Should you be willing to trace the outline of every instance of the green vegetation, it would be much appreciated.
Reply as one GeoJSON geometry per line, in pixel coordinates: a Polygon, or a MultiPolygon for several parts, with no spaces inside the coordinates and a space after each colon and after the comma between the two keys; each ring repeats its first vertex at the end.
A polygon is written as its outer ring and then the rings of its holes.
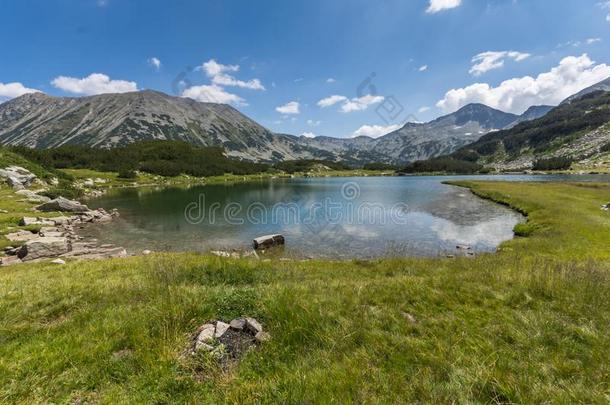
{"type": "Polygon", "coordinates": [[[222,148],[210,147],[200,147],[178,141],[145,141],[111,149],[96,149],[79,146],[67,146],[59,148],[46,150],[25,148],[21,147],[12,149],[17,153],[43,166],[59,169],[91,169],[104,172],[118,171],[125,178],[133,178],[136,170],[152,174],[170,177],[184,174],[200,177],[221,175],[225,173],[231,173],[239,175],[259,173],[268,170],[268,166],[245,161],[231,159],[225,156],[222,148]]]}
{"type": "Polygon", "coordinates": [[[570,168],[573,162],[572,159],[560,157],[555,157],[557,158],[540,159],[534,162],[533,169],[536,170],[546,171],[553,170],[566,170],[570,168]]]}
{"type": "Polygon", "coordinates": [[[350,167],[342,163],[322,160],[306,160],[301,160],[285,161],[274,164],[273,167],[277,170],[292,174],[300,172],[307,172],[313,170],[350,170],[350,167]]]}
{"type": "Polygon", "coordinates": [[[73,262],[61,267],[42,263],[3,268],[0,274],[0,401],[10,403],[226,403],[301,402],[464,403],[607,403],[610,377],[608,326],[610,322],[610,215],[598,208],[610,195],[609,184],[481,183],[457,183],[482,196],[528,213],[528,238],[519,237],[502,245],[500,253],[469,259],[395,259],[345,262],[317,261],[298,262],[233,260],[187,254],[165,254],[97,262],[73,262]],[[248,354],[240,364],[225,373],[209,359],[185,359],[182,355],[194,330],[208,319],[228,319],[245,313],[262,320],[273,339],[248,354]]]}
{"type": "MultiPolygon", "coordinates": [[[[521,123],[511,129],[492,132],[485,135],[475,142],[464,147],[449,155],[430,159],[425,161],[412,163],[400,171],[408,173],[438,172],[453,173],[468,173],[485,172],[483,165],[500,159],[505,160],[515,159],[523,155],[543,156],[558,149],[562,146],[577,139],[588,132],[602,127],[610,122],[610,92],[599,91],[585,95],[569,104],[561,105],[555,108],[541,118],[521,123]]],[[[534,170],[568,170],[572,164],[572,159],[566,158],[543,158],[535,163],[534,170]]],[[[610,146],[604,145],[601,149],[601,153],[607,152],[610,146]]]]}
{"type": "Polygon", "coordinates": [[[470,174],[477,173],[483,170],[483,166],[473,162],[459,160],[449,157],[439,157],[437,158],[433,158],[426,160],[413,162],[398,172],[403,173],[407,173],[411,174],[418,173],[449,173],[470,174]]]}

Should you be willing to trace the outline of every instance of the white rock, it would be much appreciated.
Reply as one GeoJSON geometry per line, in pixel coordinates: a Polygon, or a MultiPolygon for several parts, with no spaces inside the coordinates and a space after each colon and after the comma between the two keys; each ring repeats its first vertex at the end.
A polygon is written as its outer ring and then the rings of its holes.
{"type": "Polygon", "coordinates": [[[252,318],[246,318],[246,327],[251,333],[256,334],[263,331],[263,327],[262,326],[256,319],[252,318]]]}
{"type": "Polygon", "coordinates": [[[66,262],[64,260],[60,259],[56,259],[50,262],[53,264],[62,265],[64,265],[66,262]]]}
{"type": "Polygon", "coordinates": [[[258,332],[255,336],[256,341],[260,343],[270,340],[271,337],[269,333],[265,332],[258,332]]]}
{"type": "Polygon", "coordinates": [[[212,324],[206,324],[202,326],[200,331],[196,339],[195,344],[195,350],[198,350],[204,346],[202,345],[207,345],[214,341],[215,331],[215,326],[212,324]]]}
{"type": "Polygon", "coordinates": [[[142,255],[149,255],[153,252],[150,250],[143,250],[142,253],[142,255]]]}
{"type": "Polygon", "coordinates": [[[37,239],[26,242],[19,251],[18,257],[24,261],[28,261],[41,258],[54,257],[67,253],[69,249],[68,243],[66,238],[50,237],[42,237],[37,239]]]}
{"type": "Polygon", "coordinates": [[[246,325],[246,320],[242,318],[237,318],[239,319],[235,319],[230,322],[230,326],[231,328],[236,330],[240,330],[240,331],[244,329],[246,325]]]}
{"type": "Polygon", "coordinates": [[[217,339],[221,337],[230,329],[230,325],[226,323],[219,321],[216,324],[216,329],[215,336],[217,339]]]}

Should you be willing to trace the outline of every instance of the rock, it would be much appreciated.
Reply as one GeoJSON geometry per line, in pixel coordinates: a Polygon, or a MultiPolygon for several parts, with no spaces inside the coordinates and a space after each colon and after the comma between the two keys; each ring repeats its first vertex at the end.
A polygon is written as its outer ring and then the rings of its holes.
{"type": "Polygon", "coordinates": [[[12,242],[17,242],[15,241],[24,242],[32,240],[37,239],[40,237],[38,234],[25,230],[21,230],[16,232],[5,235],[6,239],[7,239],[12,242]]]}
{"type": "Polygon", "coordinates": [[[50,262],[53,264],[62,265],[64,265],[66,262],[64,260],[60,259],[56,259],[50,262]]]}
{"type": "Polygon", "coordinates": [[[52,220],[54,222],[55,226],[66,225],[70,223],[71,222],[71,218],[63,216],[61,217],[56,217],[49,219],[52,220]]]}
{"type": "Polygon", "coordinates": [[[223,251],[211,251],[211,254],[220,257],[224,257],[229,258],[231,256],[229,252],[223,251]]]}
{"type": "Polygon", "coordinates": [[[212,350],[214,348],[208,344],[213,343],[215,334],[215,326],[212,324],[206,324],[200,327],[199,332],[195,340],[195,350],[200,350],[198,349],[204,348],[207,350],[206,346],[210,346],[212,350]]]}
{"type": "Polygon", "coordinates": [[[19,251],[17,256],[24,261],[29,261],[41,258],[45,258],[56,257],[69,252],[69,246],[66,238],[50,237],[42,237],[35,240],[29,241],[24,244],[19,251]]]}
{"type": "Polygon", "coordinates": [[[0,257],[0,265],[4,266],[8,266],[16,264],[22,263],[21,259],[20,259],[16,256],[10,256],[6,257],[0,257]]]}
{"type": "Polygon", "coordinates": [[[256,319],[252,318],[246,318],[246,329],[247,329],[254,334],[256,334],[263,331],[263,327],[262,326],[256,319]]]}
{"type": "Polygon", "coordinates": [[[217,321],[216,324],[215,338],[220,338],[230,329],[230,325],[221,321],[217,321]]]}
{"type": "Polygon", "coordinates": [[[7,210],[1,209],[0,208],[0,213],[2,214],[6,214],[9,212],[7,210]]]}
{"type": "Polygon", "coordinates": [[[32,184],[32,183],[37,177],[28,170],[22,167],[16,166],[9,166],[4,169],[0,169],[0,177],[4,178],[13,189],[22,190],[32,184]]]}
{"type": "Polygon", "coordinates": [[[601,206],[602,210],[606,211],[610,211],[610,202],[601,206]]]}
{"type": "Polygon", "coordinates": [[[277,234],[272,235],[267,235],[255,238],[253,241],[253,245],[254,249],[265,249],[270,247],[284,245],[285,243],[285,239],[283,235],[277,234]]]}
{"type": "Polygon", "coordinates": [[[58,231],[48,231],[46,232],[40,232],[39,236],[40,235],[42,237],[53,237],[58,238],[63,237],[65,236],[64,232],[58,231]]]}
{"type": "Polygon", "coordinates": [[[84,186],[87,187],[94,187],[95,184],[94,183],[93,179],[86,179],[83,183],[84,186]]]}
{"type": "Polygon", "coordinates": [[[85,213],[89,212],[89,208],[87,206],[80,203],[76,201],[66,199],[62,197],[59,197],[55,199],[43,204],[39,205],[37,209],[44,212],[52,212],[57,211],[64,212],[85,213]]]}
{"type": "Polygon", "coordinates": [[[411,314],[409,313],[405,313],[403,312],[402,314],[405,319],[411,323],[417,323],[417,321],[415,317],[411,314]]]}
{"type": "Polygon", "coordinates": [[[262,332],[258,332],[255,336],[256,341],[259,343],[261,343],[270,340],[271,337],[269,333],[260,331],[262,332]]]}
{"type": "Polygon", "coordinates": [[[242,318],[237,318],[239,319],[235,319],[230,322],[230,326],[232,329],[241,331],[242,330],[246,327],[246,320],[242,318]]]}
{"type": "Polygon", "coordinates": [[[52,200],[48,197],[40,195],[32,191],[28,190],[17,190],[15,194],[22,196],[33,202],[44,203],[51,201],[52,200]]]}
{"type": "Polygon", "coordinates": [[[471,250],[472,248],[470,246],[466,245],[457,245],[456,248],[458,250],[471,250]]]}
{"type": "Polygon", "coordinates": [[[143,250],[142,253],[142,255],[149,255],[153,252],[150,250],[143,250]]]}

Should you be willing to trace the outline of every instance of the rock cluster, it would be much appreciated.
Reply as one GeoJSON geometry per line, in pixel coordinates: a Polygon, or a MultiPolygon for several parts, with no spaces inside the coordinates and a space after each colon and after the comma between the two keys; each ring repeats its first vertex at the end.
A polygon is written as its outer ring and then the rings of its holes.
{"type": "Polygon", "coordinates": [[[601,209],[605,211],[610,211],[610,202],[601,206],[601,209]]]}
{"type": "Polygon", "coordinates": [[[17,190],[22,190],[31,185],[38,177],[32,173],[28,170],[22,167],[18,166],[10,166],[0,170],[0,178],[4,178],[8,184],[12,187],[17,190]]]}
{"type": "Polygon", "coordinates": [[[221,321],[213,321],[200,326],[193,336],[192,343],[189,351],[192,356],[200,351],[209,352],[225,363],[232,360],[237,360],[242,356],[254,345],[261,343],[270,339],[270,335],[264,331],[262,326],[256,319],[248,317],[234,319],[228,323],[221,321]]]}
{"type": "MultiPolygon", "coordinates": [[[[90,210],[70,216],[65,216],[52,218],[30,217],[21,218],[20,225],[25,226],[35,225],[40,226],[40,231],[36,233],[25,230],[16,231],[5,236],[9,241],[23,244],[19,247],[7,247],[4,252],[7,256],[0,258],[0,265],[4,266],[24,262],[30,262],[53,258],[65,258],[96,259],[128,256],[124,248],[111,245],[102,245],[98,246],[97,241],[93,240],[88,241],[77,235],[75,229],[82,227],[89,223],[100,223],[112,221],[119,213],[114,209],[110,214],[103,209],[90,210]]],[[[61,264],[59,260],[55,263],[61,264]]]]}

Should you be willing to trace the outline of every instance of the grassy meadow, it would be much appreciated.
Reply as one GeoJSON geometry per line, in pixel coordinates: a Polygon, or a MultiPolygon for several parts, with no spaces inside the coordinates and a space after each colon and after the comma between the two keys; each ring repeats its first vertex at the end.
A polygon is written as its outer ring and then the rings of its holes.
{"type": "Polygon", "coordinates": [[[528,213],[528,223],[517,230],[521,236],[502,245],[499,253],[469,258],[445,259],[391,259],[371,261],[265,261],[224,259],[193,254],[163,254],[95,262],[70,262],[63,266],[27,264],[0,269],[0,402],[11,403],[315,403],[416,403],[608,403],[610,399],[610,213],[599,210],[610,198],[610,184],[575,184],[478,182],[462,183],[479,195],[528,213]],[[245,314],[260,319],[273,338],[251,352],[237,365],[226,372],[205,357],[185,358],[182,354],[197,327],[210,319],[229,320],[245,314]]]}

